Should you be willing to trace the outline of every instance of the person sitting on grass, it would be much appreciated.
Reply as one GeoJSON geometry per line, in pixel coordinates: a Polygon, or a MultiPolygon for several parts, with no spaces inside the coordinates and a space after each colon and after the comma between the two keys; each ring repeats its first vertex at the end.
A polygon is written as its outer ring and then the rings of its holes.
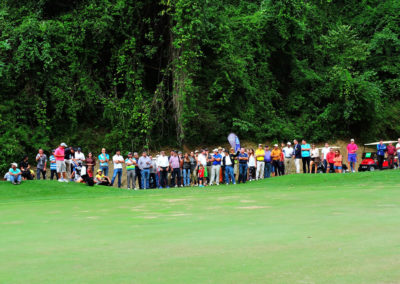
{"type": "Polygon", "coordinates": [[[29,179],[27,180],[33,180],[33,176],[34,177],[31,171],[31,168],[28,159],[29,159],[27,155],[25,155],[20,163],[20,169],[22,173],[22,176],[23,180],[29,179]]]}
{"type": "Polygon", "coordinates": [[[205,170],[203,165],[201,163],[199,166],[198,175],[198,179],[199,187],[204,187],[205,170]]]}
{"type": "Polygon", "coordinates": [[[335,153],[334,164],[335,172],[338,173],[342,173],[342,155],[341,155],[339,150],[336,150],[335,153]]]}
{"type": "Polygon", "coordinates": [[[103,174],[101,169],[99,169],[97,170],[97,174],[95,180],[95,181],[97,185],[110,186],[111,186],[111,182],[108,176],[106,176],[103,174]]]}
{"type": "Polygon", "coordinates": [[[18,169],[18,167],[17,163],[13,163],[12,162],[11,167],[9,170],[9,180],[12,184],[16,185],[21,183],[22,174],[20,169],[18,169]]]}

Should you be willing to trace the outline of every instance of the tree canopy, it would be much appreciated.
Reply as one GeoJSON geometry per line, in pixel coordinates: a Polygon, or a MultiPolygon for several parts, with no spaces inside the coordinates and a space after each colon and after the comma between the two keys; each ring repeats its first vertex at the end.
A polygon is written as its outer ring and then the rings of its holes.
{"type": "Polygon", "coordinates": [[[0,162],[2,168],[25,153],[41,147],[49,149],[62,141],[95,150],[102,146],[129,150],[166,145],[209,143],[224,140],[230,131],[253,140],[306,138],[316,141],[352,136],[362,139],[393,138],[400,132],[400,2],[395,0],[332,1],[328,0],[257,0],[200,0],[140,0],[37,0],[4,0],[0,5],[0,162]]]}

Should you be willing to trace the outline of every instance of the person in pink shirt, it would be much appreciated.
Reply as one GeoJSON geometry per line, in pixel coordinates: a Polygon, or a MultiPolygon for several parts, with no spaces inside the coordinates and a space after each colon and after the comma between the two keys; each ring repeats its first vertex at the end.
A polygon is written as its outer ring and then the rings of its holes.
{"type": "Polygon", "coordinates": [[[355,145],[355,140],[353,139],[351,139],[350,145],[349,143],[347,147],[348,157],[348,162],[350,163],[350,167],[352,172],[355,172],[356,165],[357,159],[357,153],[358,147],[356,143],[355,145]]]}
{"type": "Polygon", "coordinates": [[[68,182],[68,180],[66,178],[66,166],[64,158],[65,154],[65,148],[68,146],[64,143],[61,143],[59,147],[55,150],[54,154],[56,161],[56,169],[58,177],[58,181],[61,182],[68,182]]]}

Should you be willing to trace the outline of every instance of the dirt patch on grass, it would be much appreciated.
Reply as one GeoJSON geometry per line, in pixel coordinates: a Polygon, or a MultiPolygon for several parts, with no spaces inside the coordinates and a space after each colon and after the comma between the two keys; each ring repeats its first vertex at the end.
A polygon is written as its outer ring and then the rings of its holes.
{"type": "Polygon", "coordinates": [[[154,219],[159,218],[159,216],[143,216],[144,219],[154,219]]]}
{"type": "Polygon", "coordinates": [[[256,201],[252,200],[240,200],[241,203],[253,203],[256,201]]]}
{"type": "Polygon", "coordinates": [[[261,209],[270,208],[270,206],[246,206],[244,207],[237,207],[237,209],[252,210],[261,209]]]}
{"type": "Polygon", "coordinates": [[[184,199],[180,198],[182,199],[166,199],[162,200],[165,201],[169,203],[175,203],[184,201],[188,201],[188,199],[184,199]]]}

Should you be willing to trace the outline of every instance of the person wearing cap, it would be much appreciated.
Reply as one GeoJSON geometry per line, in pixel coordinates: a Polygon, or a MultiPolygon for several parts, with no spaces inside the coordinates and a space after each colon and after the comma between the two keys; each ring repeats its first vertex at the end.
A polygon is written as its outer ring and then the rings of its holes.
{"type": "Polygon", "coordinates": [[[112,186],[114,182],[116,177],[118,176],[118,188],[122,187],[121,186],[122,173],[123,165],[121,165],[125,162],[123,157],[124,156],[120,155],[120,150],[117,150],[115,155],[113,157],[113,163],[114,169],[112,178],[111,182],[111,186],[112,186]]]}
{"type": "Polygon", "coordinates": [[[301,147],[297,140],[295,138],[294,141],[294,153],[293,155],[295,162],[296,173],[299,174],[300,172],[300,161],[302,157],[301,154],[301,147]]]}
{"type": "Polygon", "coordinates": [[[49,158],[50,164],[50,180],[54,180],[53,179],[55,176],[57,180],[57,172],[56,159],[54,155],[55,151],[55,149],[52,150],[52,156],[51,154],[49,158]]]}
{"type": "Polygon", "coordinates": [[[247,175],[248,163],[249,157],[244,148],[242,148],[241,147],[240,152],[237,158],[239,162],[239,177],[238,182],[240,185],[241,181],[242,183],[246,183],[247,179],[247,175]]]}
{"type": "Polygon", "coordinates": [[[272,163],[271,152],[268,145],[266,145],[264,151],[265,152],[264,157],[264,164],[265,162],[264,171],[264,178],[270,178],[271,174],[272,167],[272,163]]]}
{"type": "Polygon", "coordinates": [[[223,160],[222,158],[222,163],[225,168],[225,183],[228,185],[231,181],[232,183],[233,184],[237,184],[236,183],[233,170],[234,160],[232,160],[231,155],[230,155],[228,150],[225,150],[223,160]]]}
{"type": "Polygon", "coordinates": [[[65,153],[65,148],[68,146],[64,143],[61,143],[59,147],[56,149],[54,154],[56,161],[56,169],[58,176],[58,181],[61,182],[68,182],[66,175],[65,153]]]}
{"type": "Polygon", "coordinates": [[[22,170],[18,169],[18,165],[17,163],[13,163],[12,162],[11,167],[9,170],[9,180],[12,184],[16,185],[21,183],[22,175],[21,171],[22,170]]]}
{"type": "Polygon", "coordinates": [[[291,173],[290,172],[292,167],[293,162],[293,158],[294,150],[292,146],[291,148],[291,142],[287,142],[287,146],[283,148],[282,152],[283,152],[284,157],[285,173],[286,175],[291,173]]]}
{"type": "Polygon", "coordinates": [[[171,187],[181,187],[181,175],[180,164],[181,162],[176,152],[174,151],[172,154],[172,155],[169,160],[169,166],[171,170],[171,187]]]}
{"type": "Polygon", "coordinates": [[[311,148],[310,144],[307,143],[303,138],[301,148],[303,168],[303,173],[310,173],[310,160],[311,162],[310,156],[310,152],[311,148]]]}
{"type": "Polygon", "coordinates": [[[47,157],[45,153],[44,155],[43,149],[39,149],[38,152],[37,156],[36,154],[37,168],[37,180],[40,180],[40,175],[42,174],[44,181],[46,178],[47,159],[47,157]]]}
{"type": "Polygon", "coordinates": [[[85,155],[81,152],[81,148],[79,147],[78,147],[76,152],[74,154],[74,158],[73,158],[76,163],[81,166],[82,166],[82,165],[85,160],[85,155]]]}
{"type": "Polygon", "coordinates": [[[262,146],[262,144],[260,144],[259,143],[258,148],[255,152],[256,162],[257,160],[256,176],[256,180],[265,178],[264,177],[264,172],[265,162],[264,160],[265,152],[262,146]]]}
{"type": "Polygon", "coordinates": [[[276,177],[281,174],[280,169],[279,171],[280,167],[279,163],[280,161],[282,152],[278,145],[279,144],[274,144],[274,147],[272,151],[271,152],[272,163],[274,168],[275,177],[276,177]]]}
{"type": "Polygon", "coordinates": [[[165,154],[165,151],[161,151],[160,154],[157,159],[157,164],[158,170],[160,174],[160,181],[159,188],[169,188],[168,183],[168,174],[169,162],[168,158],[165,154]]]}
{"type": "Polygon", "coordinates": [[[211,160],[212,164],[211,171],[210,185],[213,185],[213,183],[217,185],[219,185],[219,177],[221,165],[222,156],[218,153],[218,149],[214,149],[213,152],[214,153],[212,156],[211,160]]]}
{"type": "Polygon", "coordinates": [[[97,185],[110,186],[111,186],[111,184],[110,180],[108,176],[104,175],[101,169],[98,169],[97,172],[97,174],[95,178],[95,181],[97,185]]]}
{"type": "Polygon", "coordinates": [[[356,143],[355,145],[355,140],[353,139],[351,139],[350,144],[347,145],[348,162],[349,162],[351,172],[355,172],[356,165],[357,161],[357,153],[358,147],[356,143]]]}
{"type": "Polygon", "coordinates": [[[135,167],[137,163],[136,159],[134,158],[132,153],[130,152],[129,151],[128,156],[125,160],[126,169],[127,173],[127,188],[129,191],[132,187],[133,190],[137,190],[136,187],[135,178],[136,172],[135,167]]]}
{"type": "Polygon", "coordinates": [[[98,157],[100,169],[101,169],[103,174],[106,176],[108,176],[109,166],[108,164],[109,160],[109,154],[106,153],[106,149],[104,148],[102,148],[101,153],[98,157]]]}
{"type": "Polygon", "coordinates": [[[387,148],[385,144],[383,144],[383,140],[381,138],[379,144],[377,144],[377,154],[378,166],[379,170],[382,170],[384,158],[385,157],[385,153],[387,150],[387,148]]]}

